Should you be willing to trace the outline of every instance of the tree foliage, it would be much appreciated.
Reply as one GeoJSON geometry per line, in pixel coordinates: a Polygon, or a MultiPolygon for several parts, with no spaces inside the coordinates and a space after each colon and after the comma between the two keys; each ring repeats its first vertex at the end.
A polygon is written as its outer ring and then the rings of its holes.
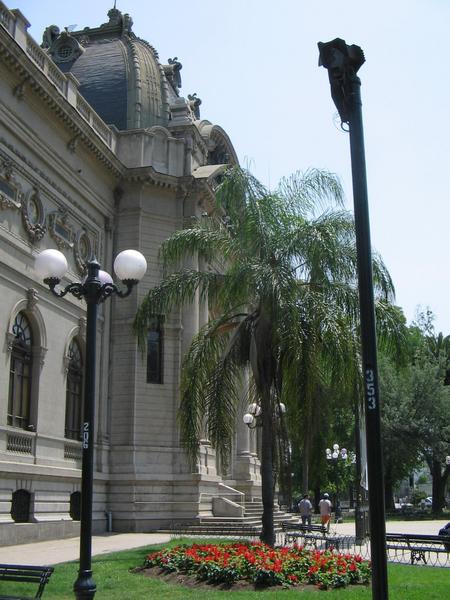
{"type": "Polygon", "coordinates": [[[445,463],[446,456],[450,454],[450,389],[446,384],[449,359],[447,340],[441,333],[435,334],[433,324],[433,315],[428,311],[418,315],[417,322],[409,328],[407,348],[407,361],[389,361],[385,356],[380,362],[380,386],[383,410],[383,438],[387,500],[392,503],[392,490],[394,485],[404,478],[423,461],[427,462],[433,481],[433,512],[439,513],[443,505],[445,484],[449,474],[449,469],[445,463]]]}
{"type": "MultiPolygon", "coordinates": [[[[245,171],[235,168],[227,172],[217,190],[214,208],[186,229],[176,232],[162,245],[160,253],[164,274],[162,282],[148,293],[137,313],[134,328],[141,344],[145,343],[146,332],[153,314],[164,314],[198,297],[209,304],[210,320],[194,338],[183,362],[179,419],[182,439],[191,461],[195,463],[204,429],[224,463],[229,458],[241,386],[240,376],[246,368],[251,374],[250,391],[261,406],[262,440],[261,468],[263,505],[263,540],[273,544],[273,513],[274,419],[281,400],[290,408],[289,421],[302,424],[304,433],[317,431],[318,423],[314,418],[322,405],[333,404],[333,397],[326,393],[352,384],[352,379],[359,366],[356,338],[358,327],[358,302],[354,224],[351,215],[342,208],[342,191],[337,177],[327,172],[311,170],[284,180],[276,192],[270,192],[245,171]],[[197,257],[207,268],[200,270],[183,268],[183,261],[190,257],[197,257]]],[[[396,310],[391,303],[394,288],[388,272],[379,256],[374,256],[374,280],[380,325],[396,322],[396,310]]]]}

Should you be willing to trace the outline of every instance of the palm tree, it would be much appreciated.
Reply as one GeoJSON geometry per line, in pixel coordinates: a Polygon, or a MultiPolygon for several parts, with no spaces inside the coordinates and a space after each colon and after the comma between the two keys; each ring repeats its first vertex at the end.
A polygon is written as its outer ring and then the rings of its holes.
{"type": "MultiPolygon", "coordinates": [[[[206,425],[208,437],[223,462],[230,456],[242,374],[248,368],[251,375],[249,394],[261,407],[262,541],[273,546],[275,539],[273,524],[274,482],[274,421],[283,399],[287,404],[303,397],[309,419],[317,382],[308,376],[312,370],[336,374],[337,381],[344,381],[349,370],[346,361],[357,317],[356,258],[353,219],[342,207],[342,189],[335,175],[314,169],[283,181],[276,193],[270,193],[253,177],[239,168],[229,170],[217,190],[214,209],[189,227],[173,234],[162,246],[160,252],[164,273],[162,282],[149,292],[138,310],[134,325],[140,344],[144,344],[150,320],[157,314],[164,314],[176,307],[193,301],[197,294],[209,304],[210,320],[194,338],[183,362],[179,419],[182,440],[192,464],[197,460],[200,440],[206,425]],[[209,267],[202,271],[180,267],[181,260],[197,255],[209,267]]],[[[375,259],[375,280],[387,300],[393,285],[380,259],[375,259]]]]}

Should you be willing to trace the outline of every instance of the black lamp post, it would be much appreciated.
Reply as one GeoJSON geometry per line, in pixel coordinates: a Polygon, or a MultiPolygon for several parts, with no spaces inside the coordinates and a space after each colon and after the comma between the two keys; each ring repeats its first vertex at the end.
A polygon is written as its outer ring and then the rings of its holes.
{"type": "Polygon", "coordinates": [[[268,410],[263,409],[260,404],[253,402],[247,408],[247,413],[243,415],[243,422],[251,429],[261,426],[261,451],[260,455],[261,465],[262,495],[263,506],[261,540],[272,547],[275,543],[275,536],[273,516],[274,500],[274,490],[275,488],[273,470],[273,457],[274,421],[276,418],[280,419],[286,410],[284,403],[276,403],[275,407],[268,407],[268,410]]]}
{"type": "Polygon", "coordinates": [[[77,298],[86,300],[87,306],[86,343],[86,364],[84,394],[84,407],[81,437],[82,441],[81,513],[80,528],[80,556],[78,577],[73,587],[77,600],[89,600],[95,597],[96,587],[91,570],[93,477],[96,364],[96,338],[98,305],[114,294],[122,298],[128,296],[133,288],[144,275],[147,267],[145,257],[137,251],[127,250],[118,255],[114,264],[115,273],[126,287],[125,291],[120,290],[113,282],[108,273],[100,270],[100,265],[94,257],[87,264],[87,276],[83,282],[70,284],[60,291],[55,288],[68,269],[66,258],[60,251],[50,249],[42,252],[36,257],[35,268],[54,295],[61,298],[70,293],[77,298]]]}
{"type": "Polygon", "coordinates": [[[336,442],[333,446],[333,451],[329,448],[326,449],[326,458],[330,464],[334,464],[335,476],[336,489],[335,512],[335,522],[337,523],[341,522],[342,513],[340,505],[339,494],[339,461],[341,460],[346,461],[348,458],[348,454],[346,448],[340,449],[339,445],[336,442]]]}
{"type": "Polygon", "coordinates": [[[372,572],[372,594],[374,600],[386,600],[388,595],[384,492],[381,439],[381,423],[379,397],[374,300],[372,274],[372,261],[363,129],[360,88],[361,83],[357,73],[365,60],[362,49],[355,45],[348,46],[344,40],[338,38],[327,43],[318,43],[320,55],[319,65],[323,65],[328,71],[332,97],[340,116],[342,123],[348,124],[350,139],[358,272],[365,407],[369,496],[369,508],[372,572]]]}

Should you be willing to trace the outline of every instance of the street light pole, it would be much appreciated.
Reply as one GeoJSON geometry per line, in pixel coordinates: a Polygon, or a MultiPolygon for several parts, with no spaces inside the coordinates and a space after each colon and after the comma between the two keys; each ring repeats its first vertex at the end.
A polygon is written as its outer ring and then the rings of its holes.
{"type": "Polygon", "coordinates": [[[91,566],[92,548],[92,521],[95,405],[96,370],[96,345],[98,305],[114,294],[122,298],[127,297],[146,271],[146,261],[142,254],[133,250],[126,250],[118,255],[114,264],[115,272],[126,286],[126,291],[120,290],[113,282],[109,274],[100,270],[100,265],[94,257],[87,264],[87,278],[81,283],[71,283],[62,290],[55,289],[68,268],[66,258],[60,251],[50,249],[42,252],[36,257],[35,268],[54,295],[60,298],[69,293],[80,299],[84,299],[87,305],[86,340],[86,361],[84,395],[84,409],[81,435],[82,443],[81,506],[80,531],[80,553],[78,577],[73,586],[76,600],[92,600],[96,592],[96,585],[93,579],[91,566]]]}
{"type": "Polygon", "coordinates": [[[82,463],[81,496],[80,549],[79,571],[78,577],[74,584],[75,597],[79,600],[87,600],[93,598],[97,587],[92,577],[91,563],[92,549],[92,519],[93,485],[94,433],[95,405],[96,355],[97,319],[98,309],[98,292],[102,282],[98,279],[99,267],[98,261],[91,261],[88,265],[88,275],[84,285],[85,300],[87,305],[86,336],[86,364],[84,394],[84,408],[82,428],[82,463]]]}
{"type": "Polygon", "coordinates": [[[342,514],[339,497],[339,460],[347,460],[348,456],[346,448],[340,449],[338,444],[336,442],[333,446],[333,451],[329,448],[326,449],[326,457],[330,464],[333,463],[334,465],[335,482],[336,488],[335,511],[335,522],[337,523],[341,522],[342,514]]]}
{"type": "Polygon", "coordinates": [[[347,123],[349,127],[352,171],[358,272],[365,406],[369,494],[369,508],[372,572],[372,594],[374,600],[387,600],[388,594],[385,517],[381,438],[381,420],[379,398],[375,319],[369,215],[363,129],[360,88],[361,83],[357,73],[365,60],[362,49],[356,45],[348,46],[343,39],[338,38],[330,42],[318,44],[320,55],[319,64],[324,66],[328,71],[332,98],[338,110],[342,123],[347,123]]]}
{"type": "Polygon", "coordinates": [[[248,412],[243,415],[243,422],[251,429],[261,426],[261,464],[262,498],[263,506],[261,540],[268,545],[274,546],[275,542],[275,536],[273,516],[274,495],[273,462],[273,456],[272,451],[274,419],[276,418],[281,419],[286,410],[286,406],[281,402],[277,402],[274,408],[262,408],[260,403],[254,402],[247,407],[248,412]]]}

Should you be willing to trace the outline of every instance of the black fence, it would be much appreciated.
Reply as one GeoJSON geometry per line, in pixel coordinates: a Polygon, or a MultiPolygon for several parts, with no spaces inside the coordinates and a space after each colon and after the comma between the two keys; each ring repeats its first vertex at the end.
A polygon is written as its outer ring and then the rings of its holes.
{"type": "MultiPolygon", "coordinates": [[[[450,567],[450,541],[448,537],[444,536],[401,534],[388,533],[386,537],[387,556],[389,562],[432,567],[450,567]]],[[[295,540],[286,539],[286,532],[278,531],[276,535],[276,545],[281,546],[295,544],[308,548],[321,551],[328,550],[341,553],[349,553],[361,556],[365,560],[370,560],[370,543],[367,539],[363,541],[357,540],[355,536],[341,535],[331,532],[327,535],[304,532],[297,536],[295,540]]],[[[241,540],[258,541],[260,532],[257,528],[227,524],[210,526],[200,525],[187,522],[173,522],[171,530],[171,538],[175,539],[189,536],[201,539],[207,539],[216,538],[226,540],[241,540]]]]}

